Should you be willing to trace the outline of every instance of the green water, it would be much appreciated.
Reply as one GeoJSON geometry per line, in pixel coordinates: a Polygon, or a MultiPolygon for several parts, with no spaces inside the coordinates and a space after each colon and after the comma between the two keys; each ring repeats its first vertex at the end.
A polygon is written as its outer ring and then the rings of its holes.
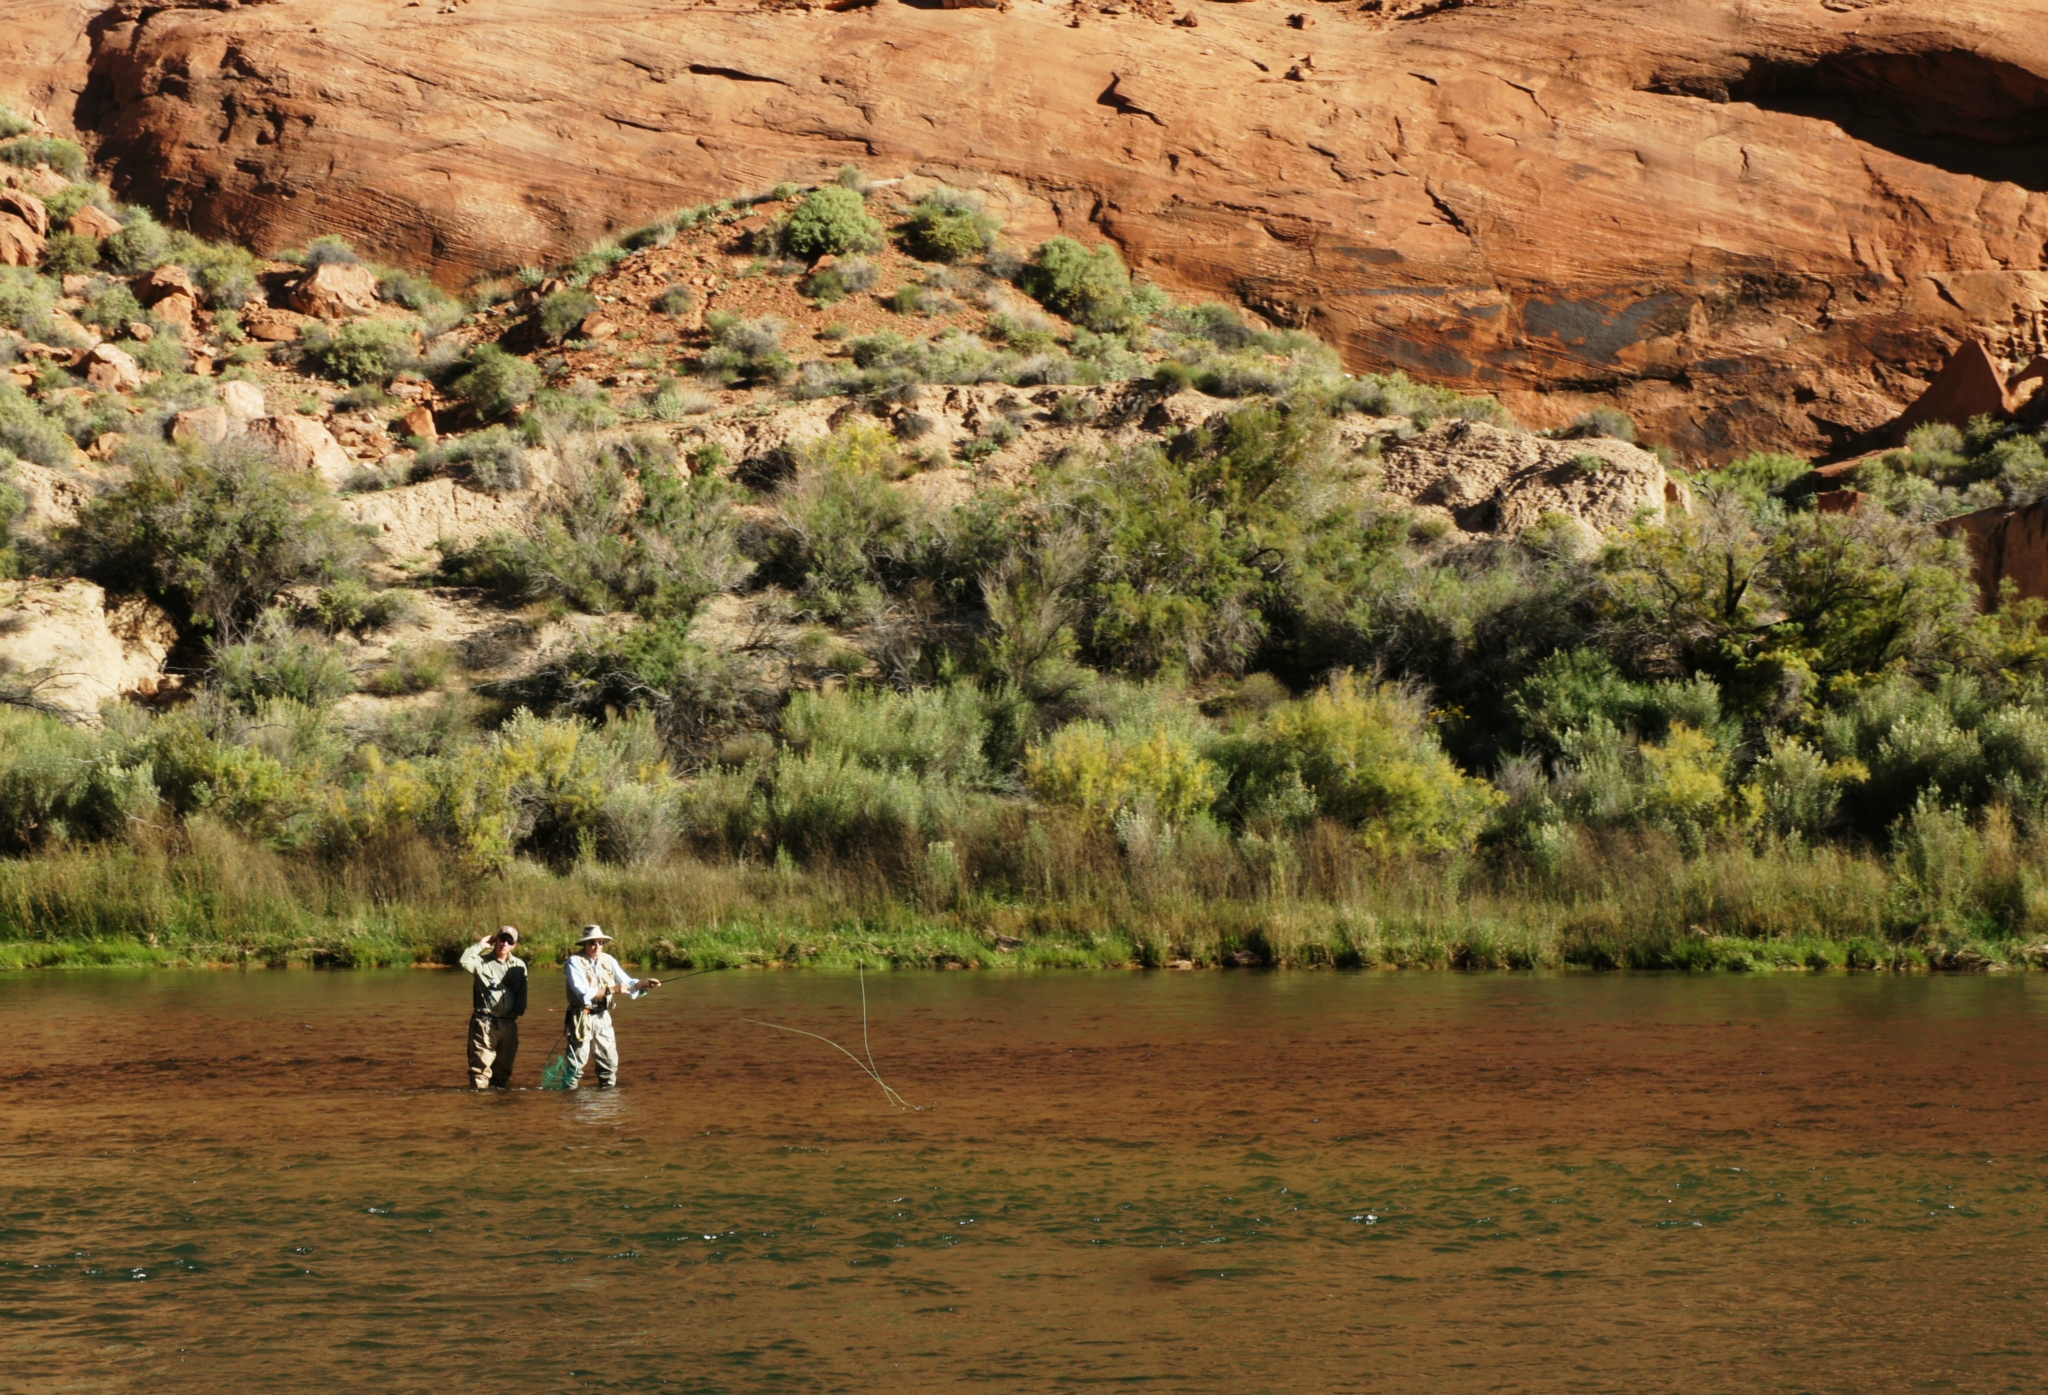
{"type": "MultiPolygon", "coordinates": [[[[1268,1391],[2038,1391],[2047,1380],[2048,1231],[2043,1227],[2048,980],[2020,975],[1970,978],[1159,974],[871,977],[872,1045],[881,1074],[922,1112],[897,1112],[853,1065],[821,1043],[742,1024],[749,1016],[823,1032],[860,1050],[857,983],[844,977],[726,973],[672,986],[622,1013],[623,1090],[474,1096],[460,1089],[467,984],[449,973],[20,975],[0,981],[9,1058],[0,1075],[6,1215],[0,1233],[0,1390],[82,1390],[1268,1391]]],[[[560,991],[542,974],[518,1075],[537,1085],[560,991]]]]}

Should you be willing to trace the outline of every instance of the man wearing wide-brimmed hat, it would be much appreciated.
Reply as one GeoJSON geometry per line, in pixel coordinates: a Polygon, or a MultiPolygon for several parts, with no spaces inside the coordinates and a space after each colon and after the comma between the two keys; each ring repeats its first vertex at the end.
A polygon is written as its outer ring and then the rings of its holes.
{"type": "Polygon", "coordinates": [[[568,997],[567,1048],[567,1088],[577,1088],[584,1068],[595,1058],[599,1088],[612,1088],[617,1082],[618,1057],[611,1010],[620,992],[635,999],[661,985],[658,978],[635,980],[604,947],[612,940],[599,925],[587,925],[565,967],[568,997]]]}
{"type": "Polygon", "coordinates": [[[528,980],[526,964],[512,953],[520,936],[516,928],[509,925],[466,949],[458,965],[473,976],[473,1010],[468,1039],[468,1062],[473,1089],[508,1088],[518,1048],[518,1020],[527,1008],[528,980]]]}

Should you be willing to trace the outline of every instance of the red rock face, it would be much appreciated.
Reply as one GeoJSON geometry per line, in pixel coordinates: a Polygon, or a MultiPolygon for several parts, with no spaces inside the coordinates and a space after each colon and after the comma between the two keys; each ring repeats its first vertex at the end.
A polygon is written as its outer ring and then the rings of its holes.
{"type": "Polygon", "coordinates": [[[0,0],[27,93],[95,143],[123,189],[202,231],[280,248],[332,230],[389,259],[434,267],[448,280],[558,257],[676,206],[859,164],[872,176],[919,175],[988,189],[1021,243],[1058,231],[1116,240],[1139,270],[1180,294],[1235,299],[1273,322],[1308,326],[1341,346],[1350,363],[1493,391],[1537,425],[1610,400],[1686,451],[1719,459],[1752,448],[1842,450],[1895,417],[1966,338],[2015,365],[2048,348],[2048,33],[2033,0],[1472,0],[1460,5],[1318,6],[1304,29],[1278,4],[1202,5],[1192,28],[1162,5],[1015,2],[1007,11],[883,3],[852,9],[685,0],[516,0],[408,8],[389,0],[102,11],[69,51],[57,38],[82,12],[47,0],[0,0]]]}

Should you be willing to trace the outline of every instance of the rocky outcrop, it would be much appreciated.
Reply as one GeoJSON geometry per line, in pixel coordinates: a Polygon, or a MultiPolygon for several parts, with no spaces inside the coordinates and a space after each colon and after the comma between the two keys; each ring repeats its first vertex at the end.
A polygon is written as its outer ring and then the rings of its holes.
{"type": "Polygon", "coordinates": [[[1974,577],[1980,590],[1983,609],[1996,609],[2005,583],[2010,580],[2019,599],[2048,599],[2048,500],[2017,509],[1984,510],[1947,520],[1941,528],[1951,536],[1963,538],[1971,552],[1974,577]]]}
{"type": "Polygon", "coordinates": [[[327,427],[319,421],[293,415],[261,417],[247,423],[244,429],[250,439],[270,451],[289,469],[316,474],[330,485],[340,485],[354,473],[354,463],[327,427]]]}
{"type": "Polygon", "coordinates": [[[1667,504],[1685,504],[1687,495],[1654,454],[1611,438],[1553,440],[1473,422],[1445,422],[1385,448],[1383,486],[1397,497],[1446,509],[1462,531],[1517,536],[1556,514],[1570,518],[1602,533],[1626,526],[1646,512],[1661,513],[1667,504]]]}
{"type": "Polygon", "coordinates": [[[444,539],[455,546],[468,546],[497,531],[524,531],[532,512],[524,501],[502,498],[468,488],[450,479],[444,478],[351,496],[342,501],[343,514],[368,530],[371,544],[381,561],[393,565],[432,557],[435,543],[444,539]]]}
{"type": "Polygon", "coordinates": [[[75,578],[0,583],[0,683],[14,690],[18,697],[82,720],[97,721],[101,703],[118,697],[155,695],[167,682],[162,666],[178,636],[168,614],[141,597],[110,597],[96,584],[75,578]]]}
{"type": "Polygon", "coordinates": [[[408,7],[368,0],[302,6],[0,0],[15,81],[94,142],[124,191],[203,231],[281,248],[333,230],[395,262],[436,266],[447,280],[557,257],[672,207],[860,163],[873,174],[922,176],[985,188],[1020,242],[1058,231],[1114,239],[1144,272],[1181,294],[1237,299],[1271,321],[1309,326],[1341,346],[1350,364],[1498,392],[1529,422],[1554,426],[1597,399],[1618,402],[1656,438],[1715,458],[1762,446],[1817,452],[1842,447],[1891,421],[1966,337],[2015,362],[2048,348],[2048,191],[2041,116],[2048,108],[2048,35],[2035,0],[1751,0],[1504,0],[1456,5],[1315,7],[1313,29],[1293,27],[1279,4],[1205,5],[1191,28],[1154,6],[947,8],[894,1],[859,7],[640,0],[408,7]]]}

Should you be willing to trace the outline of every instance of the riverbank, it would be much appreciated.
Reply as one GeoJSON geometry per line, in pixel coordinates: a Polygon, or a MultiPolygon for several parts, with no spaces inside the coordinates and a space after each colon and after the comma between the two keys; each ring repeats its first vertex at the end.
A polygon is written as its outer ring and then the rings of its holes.
{"type": "Polygon", "coordinates": [[[1363,858],[1333,874],[1277,881],[1264,897],[1218,896],[1121,877],[1028,897],[970,892],[910,894],[856,868],[681,860],[633,869],[584,864],[559,872],[521,861],[499,876],[478,877],[424,847],[339,869],[281,855],[215,830],[169,851],[105,844],[0,861],[0,970],[116,966],[379,967],[452,964],[464,946],[500,923],[520,926],[529,960],[558,963],[582,923],[604,923],[628,961],[656,968],[980,969],[1241,968],[1671,969],[1701,971],[1961,971],[2048,968],[2048,937],[2029,901],[2035,879],[2024,867],[1979,863],[1933,898],[1930,888],[1877,857],[1839,849],[1731,848],[1686,859],[1656,839],[1611,843],[1548,878],[1503,870],[1468,857],[1375,861],[1363,858]]]}

